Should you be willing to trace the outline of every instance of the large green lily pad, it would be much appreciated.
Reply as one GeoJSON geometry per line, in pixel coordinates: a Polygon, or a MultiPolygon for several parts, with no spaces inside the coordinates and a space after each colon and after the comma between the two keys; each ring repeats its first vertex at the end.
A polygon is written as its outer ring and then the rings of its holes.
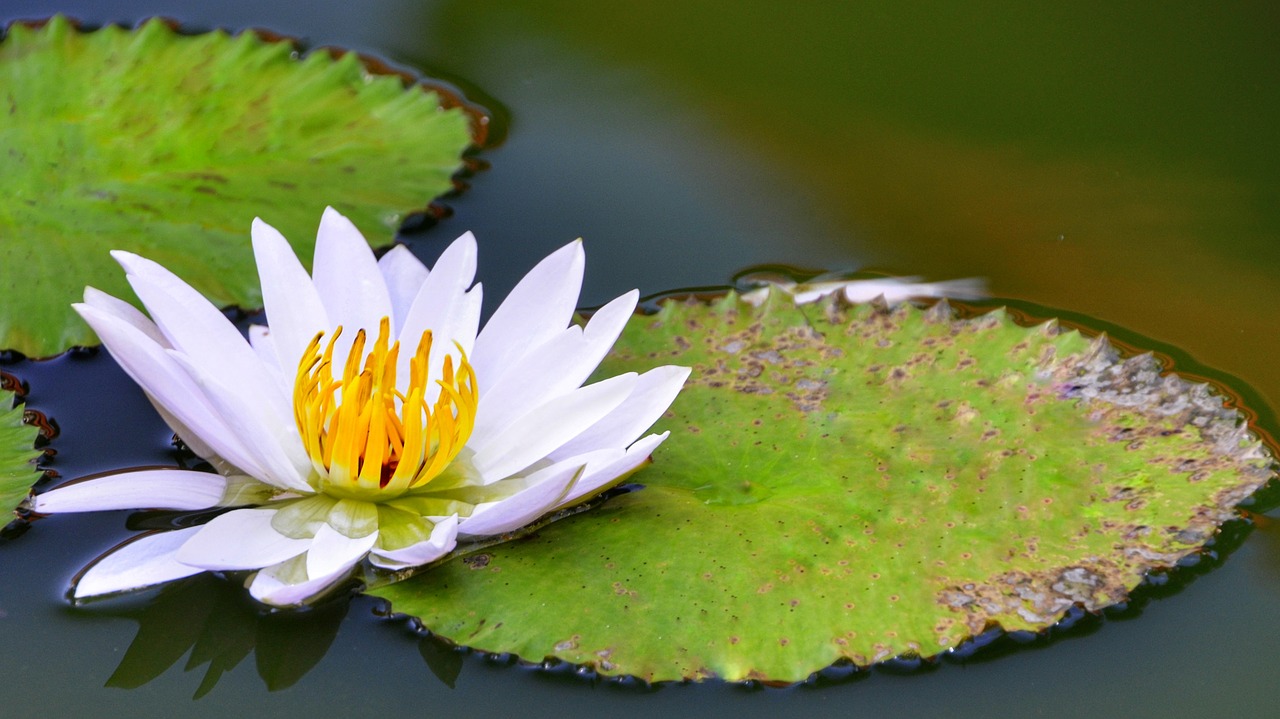
{"type": "Polygon", "coordinates": [[[157,19],[134,30],[113,26],[82,33],[61,16],[38,28],[14,24],[0,44],[0,194],[6,199],[0,213],[0,347],[42,357],[97,340],[69,307],[89,284],[123,297],[133,297],[108,252],[122,248],[151,257],[190,281],[216,304],[261,306],[249,241],[250,221],[258,215],[285,233],[301,256],[309,258],[320,214],[329,203],[353,219],[374,244],[388,244],[403,216],[450,189],[464,150],[473,142],[468,117],[455,101],[394,75],[373,75],[354,53],[312,52],[299,60],[293,44],[245,32],[233,37],[220,31],[194,36],[181,35],[157,19]]]}
{"type": "Polygon", "coordinates": [[[483,651],[510,652],[535,662],[550,657],[654,681],[709,678],[795,682],[843,658],[861,666],[900,655],[932,656],[990,628],[1037,631],[1053,624],[1074,604],[1093,610],[1123,600],[1145,575],[1201,548],[1241,500],[1271,477],[1271,460],[1238,415],[1207,388],[1165,374],[1149,355],[1120,360],[1107,343],[1048,325],[1024,329],[999,310],[971,320],[956,319],[944,303],[931,310],[796,306],[775,294],[758,309],[732,295],[714,304],[667,302],[657,315],[635,318],[600,372],[610,374],[668,363],[693,365],[691,381],[658,427],[673,433],[635,480],[645,487],[544,527],[527,537],[460,556],[399,583],[370,590],[438,635],[483,651]]]}
{"type": "Polygon", "coordinates": [[[42,475],[33,462],[42,453],[33,447],[39,428],[23,423],[24,413],[22,405],[14,403],[14,393],[7,390],[0,390],[0,528],[12,520],[12,513],[26,498],[32,485],[41,478],[42,475]]]}

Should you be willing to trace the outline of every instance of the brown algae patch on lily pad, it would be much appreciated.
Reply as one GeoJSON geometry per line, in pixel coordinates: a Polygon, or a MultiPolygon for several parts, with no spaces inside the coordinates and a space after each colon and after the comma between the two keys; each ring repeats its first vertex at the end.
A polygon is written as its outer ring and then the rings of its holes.
{"type": "Polygon", "coordinates": [[[531,661],[553,658],[653,681],[711,678],[795,683],[842,659],[863,666],[898,656],[933,656],[989,629],[1043,630],[1076,605],[1093,610],[1124,600],[1147,572],[1170,567],[1205,544],[1241,501],[1272,477],[1272,457],[1218,393],[1167,373],[1149,355],[1122,359],[1103,338],[1091,340],[1054,324],[1019,327],[1001,309],[973,319],[958,319],[944,302],[930,309],[832,304],[799,308],[776,292],[758,308],[731,294],[716,302],[667,300],[656,315],[634,318],[600,372],[605,376],[674,362],[695,368],[686,388],[656,429],[673,433],[634,480],[645,486],[507,544],[483,548],[484,562],[460,556],[399,583],[370,590],[441,637],[487,652],[509,652],[531,661]]]}
{"type": "Polygon", "coordinates": [[[310,257],[318,212],[332,202],[377,244],[387,244],[405,214],[423,210],[433,198],[453,189],[465,149],[484,142],[485,119],[444,88],[430,88],[393,74],[376,74],[354,53],[316,51],[300,57],[293,43],[250,32],[184,35],[157,19],[132,30],[112,25],[83,33],[61,15],[38,27],[14,23],[0,42],[0,192],[5,199],[0,227],[0,347],[42,357],[97,340],[70,308],[89,284],[116,296],[133,297],[108,251],[127,250],[152,258],[184,277],[218,305],[261,306],[247,230],[258,215],[295,240],[298,256],[310,257]]]}

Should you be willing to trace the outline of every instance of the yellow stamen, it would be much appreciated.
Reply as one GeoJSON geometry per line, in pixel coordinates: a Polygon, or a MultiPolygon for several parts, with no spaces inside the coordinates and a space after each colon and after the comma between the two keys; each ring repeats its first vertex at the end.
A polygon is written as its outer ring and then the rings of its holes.
{"type": "Polygon", "coordinates": [[[400,343],[390,343],[390,320],[383,317],[376,340],[365,356],[367,340],[364,330],[358,332],[342,368],[341,379],[333,377],[334,348],[343,328],[337,328],[321,353],[322,331],[311,340],[299,363],[294,388],[294,417],[306,450],[321,481],[321,489],[335,495],[363,498],[390,497],[430,481],[448,466],[468,440],[474,426],[478,395],[474,372],[460,346],[458,360],[447,354],[442,364],[438,398],[432,407],[426,400],[430,384],[429,359],[432,346],[432,332],[424,332],[409,363],[410,379],[403,391],[395,386],[400,343]]]}

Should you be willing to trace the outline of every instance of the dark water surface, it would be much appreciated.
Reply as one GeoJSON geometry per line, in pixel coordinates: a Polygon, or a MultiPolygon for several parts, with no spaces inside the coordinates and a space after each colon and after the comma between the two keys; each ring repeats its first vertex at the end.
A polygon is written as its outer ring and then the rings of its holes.
{"type": "MultiPolygon", "coordinates": [[[[995,295],[1067,312],[1171,350],[1190,371],[1232,378],[1273,435],[1280,390],[1280,212],[1280,46],[1273,4],[1147,4],[973,3],[958,5],[732,2],[345,2],[308,3],[2,0],[0,21],[66,12],[94,25],[168,15],[196,29],[262,27],[306,40],[361,50],[459,85],[493,111],[506,136],[468,192],[448,202],[454,214],[412,240],[425,258],[466,228],[481,239],[481,279],[498,298],[540,257],[575,236],[586,237],[589,260],[583,304],[598,304],[636,285],[646,294],[683,286],[721,284],[746,265],[773,261],[822,269],[869,267],[932,278],[985,275],[995,295]]],[[[911,672],[872,671],[832,684],[763,691],[716,684],[641,690],[534,672],[477,656],[453,655],[376,615],[367,598],[296,617],[261,617],[233,588],[205,579],[162,593],[75,610],[61,598],[75,569],[129,532],[123,512],[49,518],[0,543],[0,716],[438,716],[704,715],[708,716],[1273,715],[1280,648],[1280,521],[1232,527],[1213,558],[1141,593],[1129,609],[1091,618],[1020,647],[1007,638],[969,658],[911,672]]],[[[61,423],[54,468],[66,478],[110,467],[172,461],[168,432],[104,353],[5,365],[31,384],[30,404],[61,423]]]]}

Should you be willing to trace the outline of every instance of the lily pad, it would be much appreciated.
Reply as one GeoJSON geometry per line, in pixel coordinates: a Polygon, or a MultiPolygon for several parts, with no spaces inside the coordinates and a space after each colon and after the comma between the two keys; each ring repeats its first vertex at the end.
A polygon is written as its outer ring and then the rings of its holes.
{"type": "Polygon", "coordinates": [[[121,248],[148,256],[181,275],[219,305],[261,306],[249,241],[249,222],[257,215],[282,231],[302,257],[310,257],[316,218],[329,203],[351,218],[375,244],[388,244],[403,217],[450,189],[464,150],[473,143],[470,119],[455,99],[393,75],[374,75],[355,53],[312,52],[300,59],[293,43],[246,32],[232,37],[221,30],[193,36],[180,34],[158,19],[131,30],[114,25],[83,33],[61,16],[37,28],[15,23],[0,45],[0,192],[6,207],[0,214],[0,346],[34,356],[53,355],[71,346],[93,344],[97,339],[69,308],[89,284],[121,297],[133,297],[108,251],[121,248]]]}
{"type": "Polygon", "coordinates": [[[38,428],[24,423],[24,411],[22,405],[14,403],[14,393],[6,390],[0,390],[0,513],[0,527],[4,526],[12,517],[13,512],[27,496],[32,485],[41,478],[42,475],[33,462],[42,453],[33,447],[38,433],[38,428]]]}
{"type": "Polygon", "coordinates": [[[933,656],[991,628],[1041,631],[1077,605],[1093,611],[1122,600],[1152,569],[1165,568],[1201,548],[1240,501],[1271,478],[1271,456],[1249,433],[1240,414],[1205,386],[1164,374],[1150,354],[1121,360],[1104,338],[1092,340],[1049,324],[1025,329],[1000,310],[972,319],[957,319],[944,302],[932,309],[795,305],[775,293],[758,308],[732,295],[712,304],[667,301],[657,315],[635,318],[601,371],[604,375],[671,363],[693,365],[692,380],[657,428],[673,432],[635,479],[645,487],[544,527],[530,536],[456,557],[400,583],[370,590],[442,637],[479,650],[584,664],[605,675],[627,674],[651,681],[711,678],[795,682],[842,659],[861,666],[898,656],[933,656]]]}

